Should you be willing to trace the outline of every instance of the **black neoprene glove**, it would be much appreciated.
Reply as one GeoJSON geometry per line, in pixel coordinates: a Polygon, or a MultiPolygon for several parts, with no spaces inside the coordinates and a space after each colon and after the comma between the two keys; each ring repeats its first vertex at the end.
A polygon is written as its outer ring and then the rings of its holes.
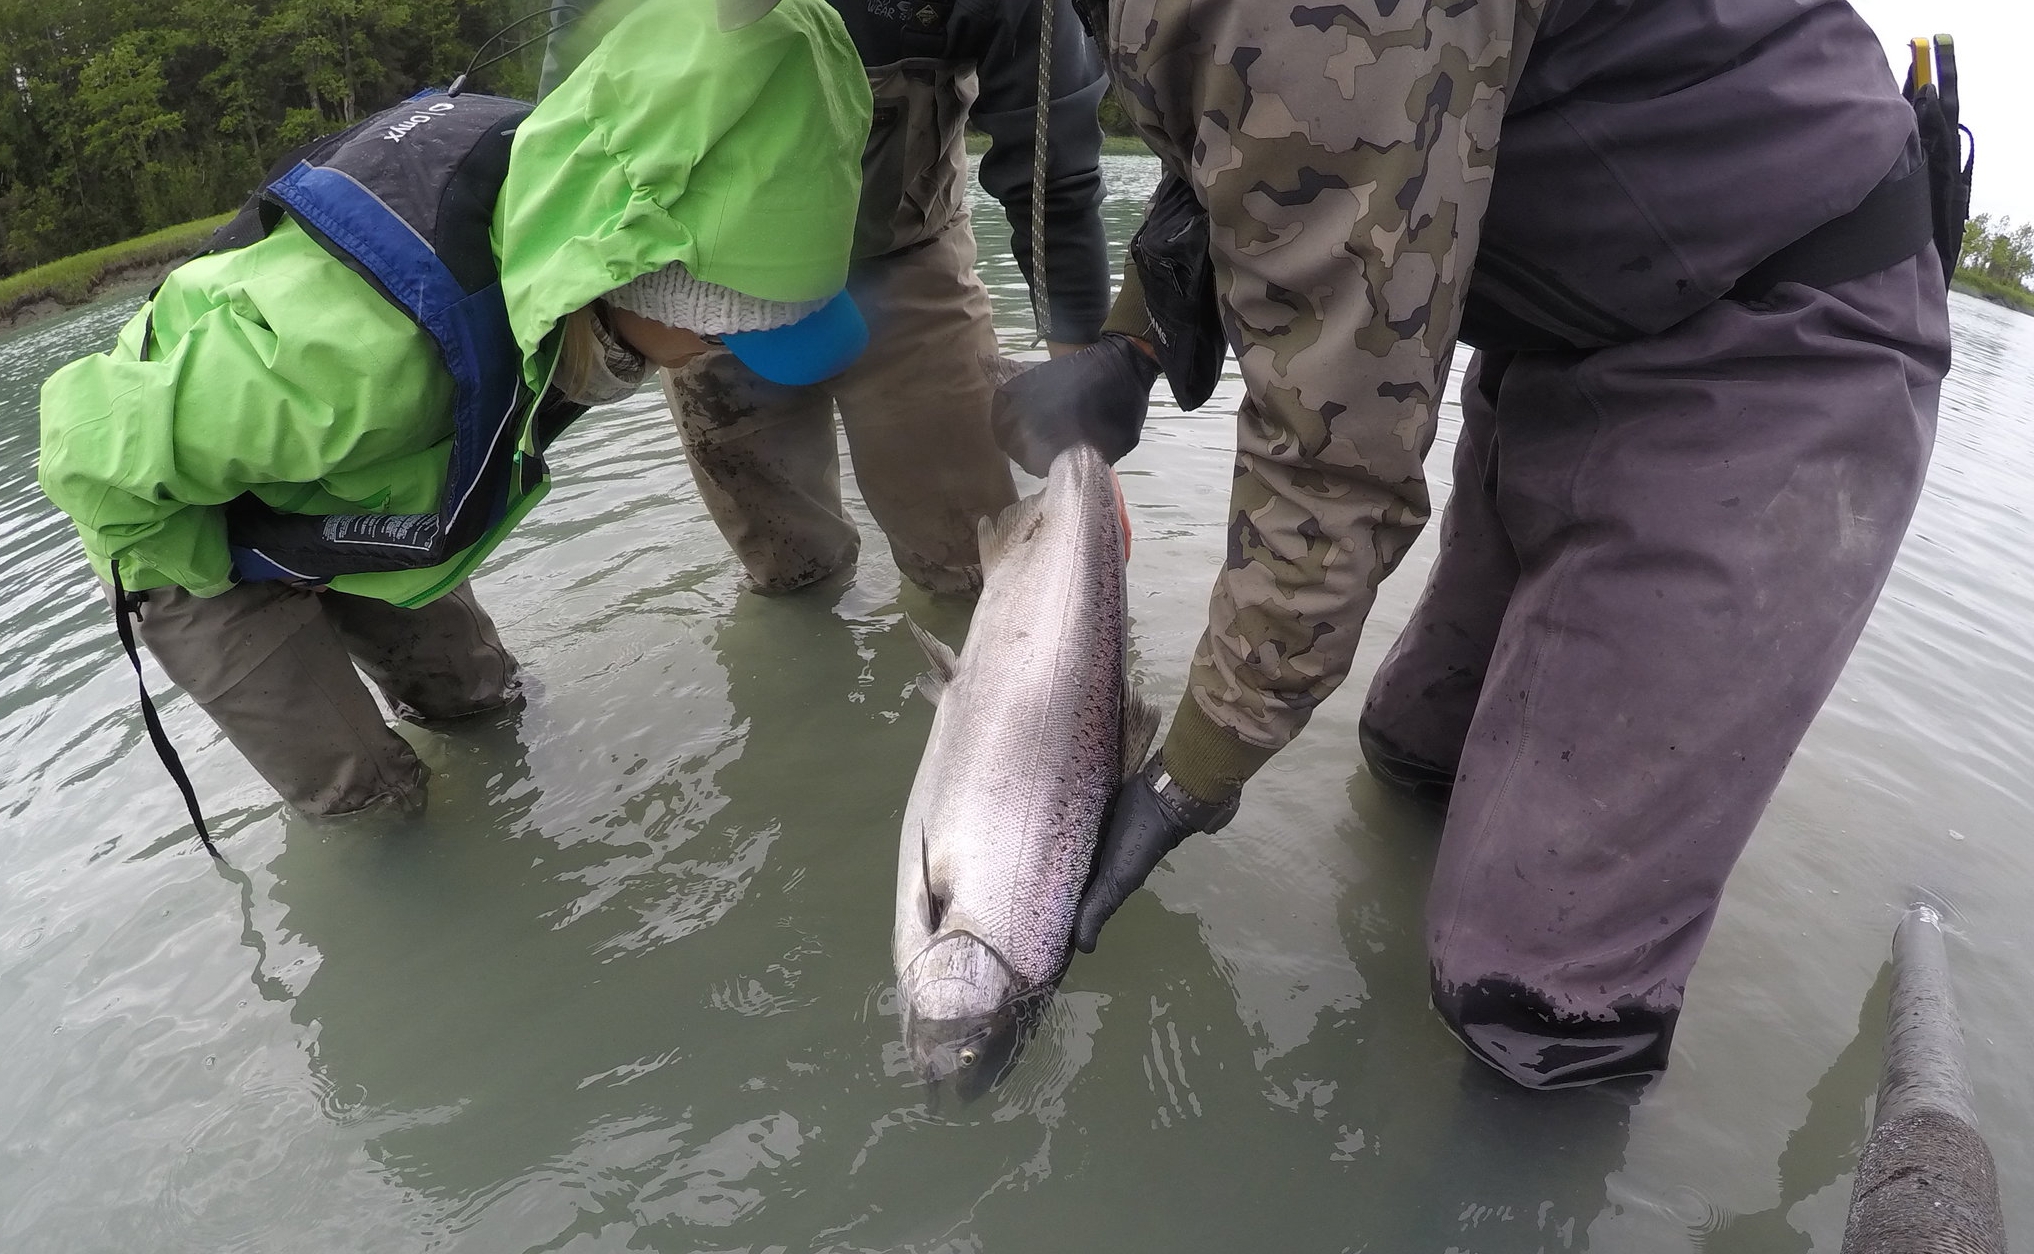
{"type": "Polygon", "coordinates": [[[1190,834],[1215,831],[1226,825],[1237,811],[1236,797],[1219,806],[1201,802],[1172,781],[1156,753],[1142,771],[1124,782],[1119,790],[1101,836],[1091,877],[1079,904],[1074,937],[1076,947],[1083,953],[1093,953],[1101,928],[1131,893],[1141,886],[1158,863],[1190,834]]]}
{"type": "Polygon", "coordinates": [[[1129,336],[1106,332],[1099,341],[1071,354],[1040,363],[1009,379],[997,389],[991,408],[992,429],[999,446],[1028,473],[1043,477],[1056,454],[1077,443],[1088,442],[1113,463],[1137,445],[1145,418],[1149,393],[1160,370],[1156,361],[1129,336]]]}

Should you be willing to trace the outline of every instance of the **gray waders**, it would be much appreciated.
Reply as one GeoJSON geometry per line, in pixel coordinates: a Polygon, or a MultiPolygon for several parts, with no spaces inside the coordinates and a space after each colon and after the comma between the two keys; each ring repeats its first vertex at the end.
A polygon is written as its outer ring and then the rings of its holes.
{"type": "Polygon", "coordinates": [[[380,808],[414,811],[422,808],[427,770],[408,743],[392,730],[358,671],[364,671],[397,717],[411,721],[455,719],[503,707],[520,695],[517,667],[467,582],[424,607],[409,609],[362,597],[268,582],[239,584],[219,596],[204,599],[174,586],[149,589],[141,603],[136,633],[169,678],[183,688],[287,803],[308,815],[340,815],[380,808]]]}
{"type": "Polygon", "coordinates": [[[1362,717],[1364,748],[1379,775],[1421,785],[1448,809],[1426,914],[1435,1005],[1470,1050],[1527,1087],[1559,1087],[1663,1069],[1687,982],[1728,875],[1804,733],[1836,681],[1893,563],[1927,469],[1949,341],[1942,271],[1932,251],[1826,291],[1786,282],[1756,302],[1720,301],[1664,334],[1592,352],[1484,353],[1472,365],[1439,555],[1415,613],[1372,682],[1362,717]]]}

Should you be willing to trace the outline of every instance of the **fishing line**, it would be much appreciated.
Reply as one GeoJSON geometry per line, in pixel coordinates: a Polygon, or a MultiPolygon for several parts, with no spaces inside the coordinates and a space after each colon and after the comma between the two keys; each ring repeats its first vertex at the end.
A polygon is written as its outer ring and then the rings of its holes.
{"type": "Polygon", "coordinates": [[[550,38],[561,25],[555,24],[543,33],[523,40],[484,61],[478,59],[489,46],[510,32],[535,18],[569,12],[574,20],[584,15],[581,7],[574,4],[560,4],[531,12],[511,22],[490,36],[475,51],[466,70],[454,78],[445,93],[448,97],[459,95],[470,76],[511,56],[534,43],[550,38]]]}

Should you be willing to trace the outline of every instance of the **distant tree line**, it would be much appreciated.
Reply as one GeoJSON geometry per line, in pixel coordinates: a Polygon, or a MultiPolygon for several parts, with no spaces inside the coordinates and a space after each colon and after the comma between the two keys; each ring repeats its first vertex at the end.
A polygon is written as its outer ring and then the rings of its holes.
{"type": "Polygon", "coordinates": [[[2034,224],[2023,224],[2015,228],[2010,219],[2002,217],[1995,222],[1990,214],[1979,214],[1970,219],[1966,225],[1962,255],[1959,262],[1960,272],[1973,273],[1999,284],[2026,289],[2030,277],[2034,277],[2034,224]]]}
{"type": "MultiPolygon", "coordinates": [[[[514,18],[544,7],[546,0],[0,0],[0,64],[6,72],[4,108],[0,108],[0,275],[233,208],[276,156],[391,104],[426,85],[445,84],[468,65],[477,47],[514,18]]],[[[474,78],[475,89],[522,95],[533,92],[539,46],[474,78]]]]}

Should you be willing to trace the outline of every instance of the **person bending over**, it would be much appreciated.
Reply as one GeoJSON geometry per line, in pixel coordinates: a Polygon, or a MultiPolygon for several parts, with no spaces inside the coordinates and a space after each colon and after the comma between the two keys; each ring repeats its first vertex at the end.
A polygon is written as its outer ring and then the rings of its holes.
{"type": "Polygon", "coordinates": [[[425,93],[284,160],[206,253],[174,269],[105,353],[66,365],[42,389],[40,485],[79,529],[87,558],[146,647],[292,807],[321,816],[422,804],[426,768],[385,721],[356,665],[402,719],[457,719],[515,700],[518,666],[471,589],[470,572],[541,497],[549,480],[542,450],[585,407],[632,391],[649,362],[677,367],[715,342],[766,376],[804,385],[839,371],[859,350],[866,330],[843,291],[871,106],[868,83],[838,15],[819,0],[768,5],[652,0],[615,10],[607,37],[541,106],[476,94],[425,93]],[[662,321],[633,314],[617,292],[651,287],[687,297],[662,321]]]}

